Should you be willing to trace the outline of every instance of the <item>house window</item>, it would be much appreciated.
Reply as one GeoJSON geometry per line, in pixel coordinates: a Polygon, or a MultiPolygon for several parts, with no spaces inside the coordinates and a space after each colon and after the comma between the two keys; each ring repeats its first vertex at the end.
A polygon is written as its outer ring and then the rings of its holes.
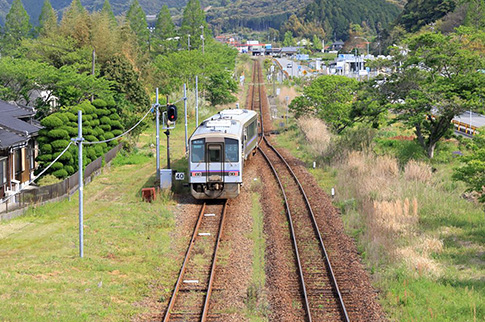
{"type": "Polygon", "coordinates": [[[23,171],[22,166],[22,151],[21,149],[17,149],[14,154],[15,164],[15,173],[19,173],[23,171]]]}
{"type": "Polygon", "coordinates": [[[7,162],[7,158],[1,158],[0,161],[0,186],[2,186],[6,184],[7,182],[7,162]]]}
{"type": "Polygon", "coordinates": [[[29,156],[30,166],[30,170],[34,170],[35,166],[35,142],[36,141],[32,140],[29,145],[29,156]]]}

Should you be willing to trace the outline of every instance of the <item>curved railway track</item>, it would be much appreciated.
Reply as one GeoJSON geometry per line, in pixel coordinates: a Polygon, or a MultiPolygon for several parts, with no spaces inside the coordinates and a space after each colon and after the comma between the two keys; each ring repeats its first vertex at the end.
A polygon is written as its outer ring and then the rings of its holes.
{"type": "Polygon", "coordinates": [[[262,101],[266,98],[263,91],[262,74],[259,62],[255,60],[253,72],[253,84],[250,88],[251,107],[255,110],[259,110],[261,119],[260,126],[261,138],[258,148],[272,170],[282,192],[292,240],[299,273],[302,297],[308,321],[350,321],[344,301],[340,290],[310,203],[301,184],[291,167],[285,159],[269,141],[266,135],[265,126],[270,121],[262,115],[269,115],[263,109],[262,101]]]}
{"type": "Polygon", "coordinates": [[[163,321],[204,321],[217,318],[208,314],[209,304],[213,286],[214,274],[216,266],[217,254],[221,236],[223,231],[224,219],[228,204],[227,200],[211,203],[204,202],[199,213],[199,216],[176,283],[168,306],[163,321]]]}

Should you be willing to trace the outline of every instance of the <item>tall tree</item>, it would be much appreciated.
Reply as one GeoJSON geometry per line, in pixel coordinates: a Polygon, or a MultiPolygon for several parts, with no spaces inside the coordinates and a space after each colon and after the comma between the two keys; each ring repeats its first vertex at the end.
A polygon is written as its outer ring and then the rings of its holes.
{"type": "Polygon", "coordinates": [[[115,25],[117,24],[117,21],[115,16],[112,10],[109,0],[105,0],[103,6],[101,10],[102,13],[106,14],[109,18],[112,24],[115,25]]]}
{"type": "Polygon", "coordinates": [[[396,112],[397,118],[410,128],[414,128],[417,139],[429,158],[433,158],[436,145],[441,138],[451,131],[453,118],[467,110],[479,107],[481,98],[485,93],[485,75],[482,71],[485,67],[485,62],[482,50],[485,40],[483,31],[477,33],[467,28],[459,28],[456,34],[444,35],[438,33],[426,32],[412,37],[406,40],[407,49],[397,48],[394,53],[395,63],[401,67],[379,86],[383,96],[388,100],[390,108],[396,112]]]}
{"type": "Polygon", "coordinates": [[[84,8],[79,0],[73,0],[71,4],[68,9],[64,13],[60,25],[60,32],[65,36],[70,36],[76,41],[78,46],[80,47],[88,45],[90,42],[90,18],[88,12],[84,8]]]}
{"type": "Polygon", "coordinates": [[[3,45],[2,52],[8,52],[16,48],[19,44],[22,39],[28,36],[32,28],[32,26],[29,21],[30,18],[23,6],[21,0],[14,0],[8,13],[6,17],[4,32],[2,39],[3,45]]]}
{"type": "Polygon", "coordinates": [[[306,116],[312,115],[321,119],[337,133],[341,132],[347,127],[352,124],[352,109],[354,100],[359,84],[357,80],[341,76],[331,75],[329,76],[322,76],[314,80],[311,85],[304,88],[304,95],[300,96],[293,100],[289,107],[295,113],[295,117],[306,116]]]}
{"type": "Polygon", "coordinates": [[[155,30],[152,37],[153,41],[152,40],[154,52],[159,53],[165,52],[174,49],[177,45],[177,41],[173,38],[176,34],[175,27],[167,5],[163,5],[163,6],[157,17],[157,21],[156,23],[155,30]]]}
{"type": "Polygon", "coordinates": [[[57,14],[55,10],[53,8],[49,0],[45,0],[42,9],[41,13],[39,17],[39,24],[38,31],[40,35],[45,35],[49,34],[53,32],[57,29],[58,25],[57,24],[57,14]]]}
{"type": "Polygon", "coordinates": [[[183,42],[184,46],[188,46],[188,37],[190,34],[190,40],[191,48],[197,48],[201,45],[202,41],[200,36],[203,35],[206,39],[210,36],[210,32],[207,24],[205,14],[201,7],[199,0],[189,0],[183,14],[182,23],[180,31],[183,36],[183,42]]]}
{"type": "Polygon", "coordinates": [[[291,46],[295,46],[296,44],[296,42],[294,38],[293,37],[293,33],[290,31],[286,31],[284,35],[283,46],[289,47],[291,46]]]}
{"type": "Polygon", "coordinates": [[[149,41],[149,34],[148,25],[146,20],[146,16],[143,10],[138,1],[139,0],[134,0],[131,5],[126,15],[127,20],[131,28],[136,35],[139,44],[142,49],[147,49],[149,41]]]}

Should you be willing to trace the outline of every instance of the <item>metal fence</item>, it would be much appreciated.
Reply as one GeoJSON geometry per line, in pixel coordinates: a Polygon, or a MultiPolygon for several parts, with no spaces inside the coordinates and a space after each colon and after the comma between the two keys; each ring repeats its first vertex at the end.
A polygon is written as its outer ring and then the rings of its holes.
{"type": "MultiPolygon", "coordinates": [[[[78,171],[61,182],[54,184],[33,189],[25,190],[20,193],[13,198],[14,200],[7,201],[3,207],[0,207],[0,213],[6,213],[33,205],[39,205],[51,200],[56,200],[59,198],[72,194],[79,187],[79,182],[78,171]]],[[[90,182],[91,182],[92,178],[100,174],[104,159],[106,164],[112,160],[122,148],[121,142],[102,157],[100,157],[89,164],[85,167],[83,175],[85,185],[90,182]]]]}

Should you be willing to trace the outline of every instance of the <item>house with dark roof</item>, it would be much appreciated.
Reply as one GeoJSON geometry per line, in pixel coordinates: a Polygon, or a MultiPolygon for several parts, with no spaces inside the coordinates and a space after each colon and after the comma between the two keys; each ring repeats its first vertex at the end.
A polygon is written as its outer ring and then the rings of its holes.
{"type": "Polygon", "coordinates": [[[19,190],[33,178],[36,165],[35,159],[37,156],[38,146],[36,142],[36,138],[41,127],[39,123],[34,120],[35,110],[29,107],[17,105],[0,100],[0,200],[19,190]]]}

